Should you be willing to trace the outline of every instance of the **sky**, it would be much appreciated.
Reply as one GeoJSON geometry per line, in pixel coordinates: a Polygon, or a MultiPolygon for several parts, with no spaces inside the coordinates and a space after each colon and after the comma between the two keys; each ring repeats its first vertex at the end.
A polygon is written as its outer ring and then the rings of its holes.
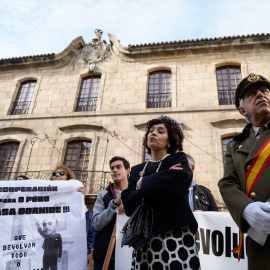
{"type": "Polygon", "coordinates": [[[231,36],[253,34],[270,33],[270,22],[269,18],[270,0],[147,0],[17,0],[0,0],[0,59],[61,52],[77,37],[82,36],[86,44],[95,37],[94,32],[96,28],[104,30],[102,38],[109,43],[108,33],[114,34],[123,46],[159,42],[231,36]]]}

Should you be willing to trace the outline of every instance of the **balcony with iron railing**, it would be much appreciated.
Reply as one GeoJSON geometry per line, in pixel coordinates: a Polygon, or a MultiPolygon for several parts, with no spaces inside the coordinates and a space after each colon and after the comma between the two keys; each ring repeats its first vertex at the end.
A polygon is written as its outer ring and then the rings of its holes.
{"type": "Polygon", "coordinates": [[[15,115],[28,114],[29,106],[30,108],[31,101],[24,101],[20,102],[13,102],[13,107],[11,113],[11,115],[15,115]]]}
{"type": "Polygon", "coordinates": [[[88,98],[77,98],[77,104],[76,111],[95,111],[96,109],[98,97],[90,97],[88,98]]]}
{"type": "MultiPolygon", "coordinates": [[[[105,189],[111,180],[110,172],[102,171],[89,171],[77,170],[73,170],[73,171],[76,176],[77,180],[81,181],[84,185],[85,189],[86,187],[87,194],[98,194],[100,191],[105,189]]],[[[52,170],[44,170],[42,171],[26,171],[6,172],[0,171],[0,180],[15,180],[18,175],[24,175],[28,177],[30,179],[45,180],[49,180],[51,178],[52,174],[52,170]]]]}
{"type": "Polygon", "coordinates": [[[226,90],[218,90],[219,104],[220,105],[233,105],[234,103],[235,89],[228,89],[226,90]]]}
{"type": "Polygon", "coordinates": [[[148,97],[147,104],[147,108],[156,108],[171,107],[171,93],[164,93],[162,94],[148,94],[147,97],[148,97]]]}

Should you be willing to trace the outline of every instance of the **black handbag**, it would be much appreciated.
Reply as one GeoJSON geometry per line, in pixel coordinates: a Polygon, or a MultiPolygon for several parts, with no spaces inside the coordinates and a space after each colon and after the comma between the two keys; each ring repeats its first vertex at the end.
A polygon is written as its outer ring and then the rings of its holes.
{"type": "Polygon", "coordinates": [[[121,244],[121,247],[125,246],[123,245],[128,245],[129,247],[133,247],[135,251],[141,249],[144,245],[148,243],[152,236],[153,213],[153,211],[151,207],[145,204],[144,205],[144,200],[142,200],[142,204],[137,207],[132,215],[125,224],[122,230],[123,236],[121,244]]]}

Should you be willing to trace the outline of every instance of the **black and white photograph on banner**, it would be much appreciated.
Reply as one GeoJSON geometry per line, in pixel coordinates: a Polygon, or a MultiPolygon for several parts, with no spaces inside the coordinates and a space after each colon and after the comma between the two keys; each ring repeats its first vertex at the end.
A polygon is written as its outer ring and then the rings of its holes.
{"type": "Polygon", "coordinates": [[[0,269],[11,270],[87,270],[87,255],[85,209],[84,196],[76,190],[83,185],[78,180],[63,181],[30,180],[26,181],[0,181],[0,228],[1,232],[0,245],[0,269]]]}

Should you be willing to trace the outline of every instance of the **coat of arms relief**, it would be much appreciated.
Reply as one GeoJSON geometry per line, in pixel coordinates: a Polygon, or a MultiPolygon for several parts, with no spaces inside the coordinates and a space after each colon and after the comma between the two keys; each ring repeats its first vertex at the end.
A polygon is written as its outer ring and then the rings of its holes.
{"type": "Polygon", "coordinates": [[[81,54],[82,59],[88,63],[88,69],[89,73],[94,73],[96,70],[97,66],[107,58],[110,56],[110,49],[105,40],[102,40],[102,36],[103,32],[101,29],[95,29],[95,34],[96,38],[92,39],[92,41],[87,44],[82,50],[82,56],[81,54]]]}

